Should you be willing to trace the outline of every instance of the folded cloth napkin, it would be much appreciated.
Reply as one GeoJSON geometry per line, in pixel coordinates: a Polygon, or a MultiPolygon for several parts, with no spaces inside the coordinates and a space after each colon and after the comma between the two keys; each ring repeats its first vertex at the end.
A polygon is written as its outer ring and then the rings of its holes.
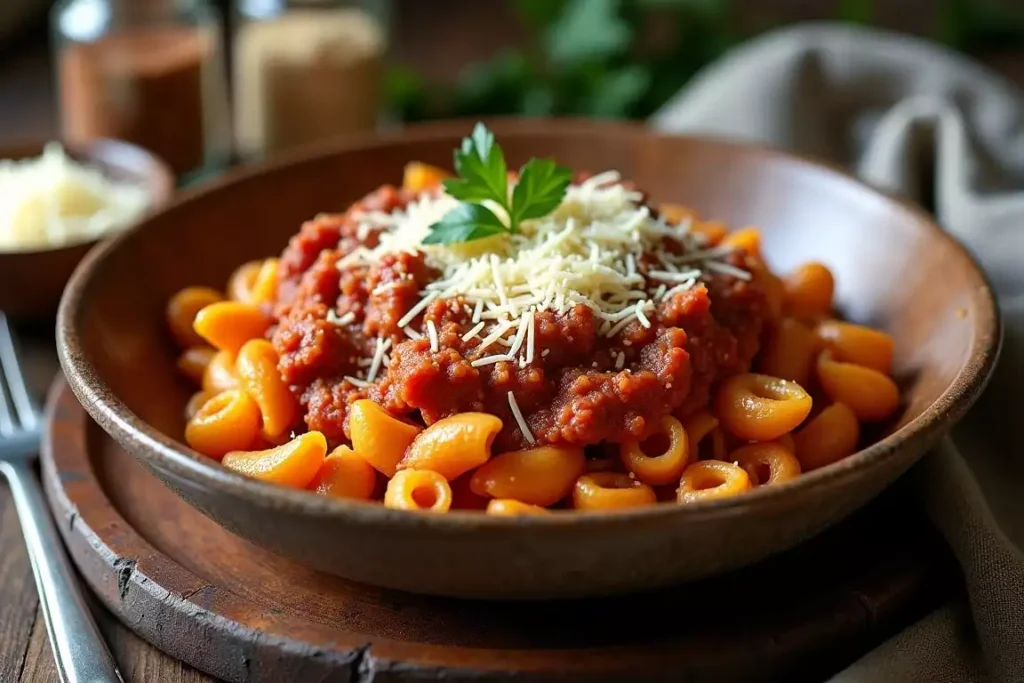
{"type": "Polygon", "coordinates": [[[982,263],[998,293],[1005,326],[1004,351],[990,388],[955,433],[907,475],[931,519],[946,538],[962,568],[969,605],[949,604],[926,617],[831,679],[833,683],[969,683],[975,681],[1017,683],[1024,681],[1024,439],[1017,399],[1024,390],[1024,95],[998,76],[942,48],[909,37],[845,26],[811,24],[772,33],[746,44],[706,69],[651,119],[651,125],[665,131],[705,134],[765,143],[845,165],[871,183],[912,197],[933,209],[941,225],[969,247],[982,263]]]}

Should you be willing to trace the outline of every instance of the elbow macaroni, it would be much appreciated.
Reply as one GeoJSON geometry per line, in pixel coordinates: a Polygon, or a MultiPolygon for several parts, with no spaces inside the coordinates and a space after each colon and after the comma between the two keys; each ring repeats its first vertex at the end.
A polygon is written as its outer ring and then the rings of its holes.
{"type": "Polygon", "coordinates": [[[723,382],[718,392],[716,404],[718,417],[724,427],[736,437],[750,441],[768,441],[773,440],[793,430],[808,416],[812,406],[812,399],[802,387],[794,382],[765,375],[748,373],[733,376],[723,382]]]}
{"type": "Polygon", "coordinates": [[[437,512],[446,512],[450,509],[452,501],[452,492],[447,480],[438,473],[428,470],[409,470],[398,471],[389,481],[384,499],[384,505],[395,509],[437,512]]]}
{"type": "Polygon", "coordinates": [[[690,458],[690,450],[687,434],[682,424],[673,416],[664,416],[660,422],[656,430],[643,441],[633,439],[623,443],[620,448],[621,459],[626,468],[635,475],[638,480],[649,485],[662,485],[678,481],[690,458]]]}
{"type": "Polygon", "coordinates": [[[654,490],[648,485],[632,478],[628,474],[612,472],[597,472],[581,476],[575,483],[573,491],[573,507],[578,510],[602,511],[615,510],[653,505],[657,502],[654,490]]]}
{"type": "Polygon", "coordinates": [[[479,467],[490,459],[492,443],[502,427],[502,421],[493,415],[481,413],[460,413],[436,422],[418,434],[407,448],[404,456],[397,466],[397,470],[410,469],[433,470],[450,482],[463,474],[479,467]]]}
{"type": "MultiPolygon", "coordinates": [[[[181,349],[176,367],[196,387],[185,409],[185,441],[194,449],[249,477],[340,499],[382,502],[386,507],[442,513],[451,510],[474,510],[498,517],[549,515],[553,506],[589,511],[650,506],[669,497],[682,504],[733,497],[756,487],[781,484],[852,455],[859,446],[862,423],[887,420],[899,409],[899,391],[891,376],[894,340],[884,332],[831,318],[835,282],[827,266],[811,262],[781,279],[761,259],[761,235],[754,227],[728,233],[723,223],[701,220],[687,207],[665,204],[658,210],[669,224],[685,223],[709,245],[741,249],[754,281],[764,293],[768,315],[754,369],[719,380],[709,407],[654,419],[644,434],[585,455],[583,448],[541,444],[523,450],[492,452],[505,423],[494,415],[477,412],[457,413],[425,426],[364,397],[348,405],[345,432],[352,445],[331,443],[318,431],[301,432],[303,414],[297,392],[284,381],[276,348],[266,339],[277,294],[279,261],[275,258],[245,263],[232,274],[225,293],[206,287],[187,287],[170,298],[165,323],[181,349]]],[[[416,193],[437,188],[448,173],[432,166],[410,162],[405,171],[402,189],[416,193]]]]}
{"type": "Polygon", "coordinates": [[[351,404],[349,416],[349,434],[354,451],[378,471],[389,477],[395,476],[399,464],[408,449],[422,429],[393,416],[377,404],[369,399],[363,399],[351,404]]]}

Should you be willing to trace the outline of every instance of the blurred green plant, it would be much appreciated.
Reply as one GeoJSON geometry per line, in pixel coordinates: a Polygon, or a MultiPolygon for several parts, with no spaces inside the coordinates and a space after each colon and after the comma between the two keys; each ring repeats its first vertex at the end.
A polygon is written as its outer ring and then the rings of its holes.
{"type": "Polygon", "coordinates": [[[945,0],[940,6],[934,32],[936,39],[956,49],[969,52],[987,51],[992,52],[1009,49],[1017,49],[1024,46],[1024,12],[1021,8],[1018,0],[1005,0],[1001,2],[994,0],[945,0]]]}
{"type": "MultiPolygon", "coordinates": [[[[641,118],[650,115],[676,93],[697,71],[749,36],[736,31],[731,0],[516,0],[517,14],[531,33],[530,48],[501,51],[489,60],[467,66],[451,87],[428,87],[414,69],[399,66],[388,75],[387,90],[391,107],[399,119],[409,122],[440,117],[515,114],[530,116],[573,115],[614,118],[641,118]]],[[[1024,47],[1024,12],[1008,9],[993,0],[942,0],[933,37],[959,50],[1024,47]]],[[[835,19],[854,24],[871,24],[876,21],[878,0],[836,0],[835,19]]]]}

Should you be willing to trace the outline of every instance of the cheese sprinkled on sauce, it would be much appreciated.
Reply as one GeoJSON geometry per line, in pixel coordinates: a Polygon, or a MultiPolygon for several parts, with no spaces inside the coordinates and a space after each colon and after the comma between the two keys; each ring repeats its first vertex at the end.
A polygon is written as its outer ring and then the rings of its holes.
{"type": "MultiPolygon", "coordinates": [[[[463,337],[464,342],[480,337],[471,365],[477,367],[518,358],[521,367],[544,355],[544,350],[535,348],[534,314],[541,311],[567,312],[580,304],[594,311],[601,334],[611,339],[633,322],[650,328],[657,303],[696,286],[699,281],[716,273],[749,280],[751,273],[722,261],[732,253],[731,246],[708,247],[703,237],[689,234],[689,222],[673,227],[652,215],[641,194],[622,185],[618,172],[605,172],[569,188],[561,204],[548,217],[522,222],[516,234],[503,234],[464,243],[437,245],[422,245],[432,226],[460,203],[449,195],[425,193],[394,213],[367,212],[358,219],[381,231],[377,248],[357,248],[339,261],[339,268],[373,264],[387,253],[424,252],[426,264],[440,271],[440,277],[426,286],[419,299],[398,322],[409,337],[429,336],[432,350],[437,351],[437,331],[429,321],[421,334],[409,327],[433,300],[462,296],[471,308],[473,326],[463,337]],[[667,250],[666,238],[677,247],[667,250]]],[[[380,365],[381,340],[366,380],[372,382],[380,365]]],[[[501,207],[485,203],[503,222],[508,220],[501,207]]],[[[619,354],[614,363],[617,369],[623,368],[624,356],[619,354]]],[[[513,396],[509,403],[516,414],[513,396]]]]}

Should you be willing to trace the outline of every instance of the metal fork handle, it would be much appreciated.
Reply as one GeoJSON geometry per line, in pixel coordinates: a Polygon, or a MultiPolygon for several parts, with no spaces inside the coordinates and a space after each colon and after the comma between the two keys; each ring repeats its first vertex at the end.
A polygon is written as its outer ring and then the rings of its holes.
{"type": "Polygon", "coordinates": [[[26,462],[0,461],[0,468],[9,482],[37,586],[41,608],[62,683],[124,683],[115,661],[107,647],[81,593],[36,477],[26,462]]]}

